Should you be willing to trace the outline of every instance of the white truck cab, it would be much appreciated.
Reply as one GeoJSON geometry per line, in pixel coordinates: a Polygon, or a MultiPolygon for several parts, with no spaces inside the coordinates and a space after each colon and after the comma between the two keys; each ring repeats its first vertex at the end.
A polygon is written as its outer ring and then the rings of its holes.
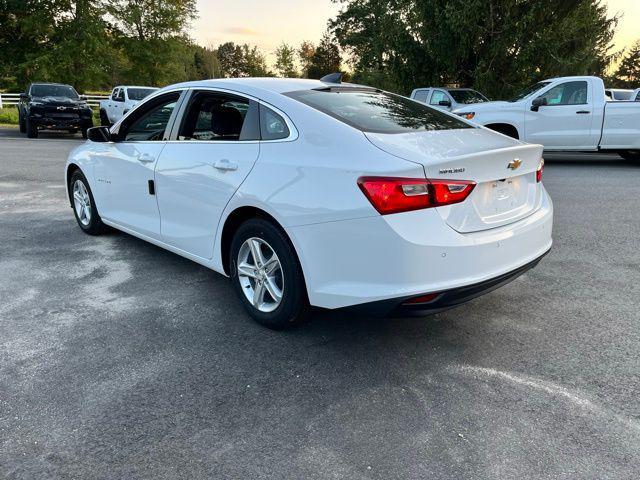
{"type": "Polygon", "coordinates": [[[109,126],[120,120],[123,116],[143,99],[158,89],[153,87],[139,86],[118,86],[113,89],[109,98],[100,102],[100,117],[102,126],[109,126]]]}
{"type": "Polygon", "coordinates": [[[607,101],[603,82],[601,78],[589,76],[573,76],[544,80],[524,90],[510,100],[466,105],[454,111],[458,115],[499,132],[532,143],[542,144],[547,151],[614,151],[629,159],[640,159],[640,104],[628,101],[607,101]]]}

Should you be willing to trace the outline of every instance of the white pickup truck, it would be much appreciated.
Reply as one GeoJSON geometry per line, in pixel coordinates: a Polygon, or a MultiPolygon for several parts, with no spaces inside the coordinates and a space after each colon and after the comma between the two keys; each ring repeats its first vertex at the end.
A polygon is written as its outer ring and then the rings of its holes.
{"type": "Polygon", "coordinates": [[[145,97],[157,90],[157,88],[140,86],[118,86],[113,89],[109,98],[100,102],[100,117],[102,126],[109,126],[121,119],[124,115],[145,97]]]}
{"type": "Polygon", "coordinates": [[[531,143],[542,144],[547,151],[613,151],[630,160],[640,160],[640,102],[607,102],[602,78],[587,76],[575,76],[550,79],[538,83],[526,89],[509,101],[486,102],[465,106],[454,111],[458,115],[504,134],[531,143]]]}

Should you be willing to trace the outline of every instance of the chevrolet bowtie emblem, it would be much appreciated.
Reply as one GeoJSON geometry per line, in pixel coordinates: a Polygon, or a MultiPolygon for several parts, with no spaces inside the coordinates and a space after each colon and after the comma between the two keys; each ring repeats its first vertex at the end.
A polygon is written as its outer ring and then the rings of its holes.
{"type": "Polygon", "coordinates": [[[508,163],[507,168],[512,170],[516,170],[517,169],[521,166],[522,162],[521,160],[516,158],[508,163]]]}

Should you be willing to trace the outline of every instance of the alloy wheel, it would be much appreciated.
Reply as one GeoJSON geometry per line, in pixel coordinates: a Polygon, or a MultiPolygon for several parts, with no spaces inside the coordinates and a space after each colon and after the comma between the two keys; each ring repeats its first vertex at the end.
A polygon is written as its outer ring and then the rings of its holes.
{"type": "Polygon", "coordinates": [[[84,184],[81,180],[76,180],[73,186],[73,190],[74,208],[79,221],[85,227],[89,225],[91,221],[92,212],[91,211],[91,201],[87,190],[84,184]]]}
{"type": "Polygon", "coordinates": [[[253,237],[246,240],[240,248],[237,260],[237,275],[244,294],[248,301],[258,310],[265,313],[272,312],[281,304],[283,296],[284,282],[281,262],[272,247],[265,241],[257,237],[253,237]]]}

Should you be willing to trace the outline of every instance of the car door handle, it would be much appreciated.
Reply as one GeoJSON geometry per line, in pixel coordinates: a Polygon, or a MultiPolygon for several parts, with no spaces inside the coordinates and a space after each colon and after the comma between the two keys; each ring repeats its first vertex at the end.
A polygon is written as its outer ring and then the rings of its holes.
{"type": "Polygon", "coordinates": [[[591,111],[581,110],[579,111],[577,111],[576,114],[589,114],[590,112],[591,111]]]}
{"type": "Polygon", "coordinates": [[[155,157],[149,154],[144,153],[139,155],[138,155],[137,159],[139,162],[144,164],[151,163],[155,161],[155,157]]]}
{"type": "Polygon", "coordinates": [[[216,161],[212,166],[218,170],[225,171],[233,171],[237,170],[238,166],[237,164],[232,162],[227,159],[223,159],[216,161]]]}

